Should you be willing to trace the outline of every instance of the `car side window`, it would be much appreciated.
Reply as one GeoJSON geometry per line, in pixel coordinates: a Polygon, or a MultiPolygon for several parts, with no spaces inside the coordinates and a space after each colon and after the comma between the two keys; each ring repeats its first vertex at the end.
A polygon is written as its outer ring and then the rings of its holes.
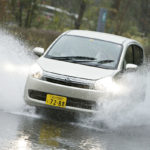
{"type": "Polygon", "coordinates": [[[134,52],[134,64],[139,65],[137,66],[142,65],[143,61],[143,52],[142,48],[138,47],[140,46],[135,45],[133,46],[134,52]]]}
{"type": "Polygon", "coordinates": [[[133,55],[134,57],[133,52],[133,47],[131,46],[129,46],[126,53],[125,58],[125,59],[126,64],[133,64],[134,63],[134,59],[133,55]]]}
{"type": "Polygon", "coordinates": [[[125,64],[134,64],[139,66],[142,65],[143,61],[143,49],[137,45],[130,45],[127,49],[124,61],[125,64]]]}

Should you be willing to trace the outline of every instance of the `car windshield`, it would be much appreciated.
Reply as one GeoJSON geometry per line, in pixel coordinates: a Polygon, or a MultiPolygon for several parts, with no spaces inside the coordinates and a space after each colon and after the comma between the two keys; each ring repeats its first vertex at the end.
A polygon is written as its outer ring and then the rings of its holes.
{"type": "Polygon", "coordinates": [[[114,43],[106,41],[104,41],[96,39],[89,38],[77,36],[67,35],[65,35],[60,38],[57,41],[48,51],[45,57],[52,59],[60,60],[63,61],[67,61],[73,63],[78,63],[84,65],[92,66],[101,68],[110,69],[114,69],[117,67],[120,57],[122,49],[122,46],[119,44],[114,43]]]}

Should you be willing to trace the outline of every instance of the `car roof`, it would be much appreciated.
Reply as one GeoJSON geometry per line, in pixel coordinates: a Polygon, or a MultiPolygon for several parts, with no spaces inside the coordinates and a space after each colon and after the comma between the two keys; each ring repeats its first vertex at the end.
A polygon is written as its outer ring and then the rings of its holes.
{"type": "Polygon", "coordinates": [[[68,35],[70,35],[79,36],[91,38],[98,39],[111,42],[119,44],[123,44],[125,42],[129,42],[133,41],[135,42],[137,41],[128,38],[112,34],[105,33],[93,31],[81,30],[71,30],[65,33],[68,35]]]}

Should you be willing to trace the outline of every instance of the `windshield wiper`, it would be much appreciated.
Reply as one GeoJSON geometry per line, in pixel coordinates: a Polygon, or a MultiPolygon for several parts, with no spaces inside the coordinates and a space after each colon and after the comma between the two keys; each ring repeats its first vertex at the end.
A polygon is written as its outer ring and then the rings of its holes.
{"type": "Polygon", "coordinates": [[[72,60],[68,57],[61,57],[49,56],[48,58],[52,59],[63,60],[72,60]]]}
{"type": "Polygon", "coordinates": [[[96,59],[92,57],[80,56],[68,56],[74,59],[89,60],[94,60],[96,59]]]}
{"type": "Polygon", "coordinates": [[[102,64],[114,62],[114,60],[101,60],[96,63],[102,64]]]}
{"type": "Polygon", "coordinates": [[[60,57],[50,56],[49,58],[53,59],[62,60],[80,60],[78,61],[82,60],[80,61],[85,60],[95,60],[95,58],[91,57],[77,56],[70,56],[60,57]]]}
{"type": "Polygon", "coordinates": [[[109,59],[97,61],[96,59],[92,57],[80,56],[65,56],[61,57],[49,56],[48,58],[52,59],[61,60],[74,62],[83,63],[87,63],[85,62],[89,63],[93,62],[94,64],[92,65],[96,64],[94,65],[98,64],[102,64],[114,62],[114,60],[109,60],[109,59]]]}

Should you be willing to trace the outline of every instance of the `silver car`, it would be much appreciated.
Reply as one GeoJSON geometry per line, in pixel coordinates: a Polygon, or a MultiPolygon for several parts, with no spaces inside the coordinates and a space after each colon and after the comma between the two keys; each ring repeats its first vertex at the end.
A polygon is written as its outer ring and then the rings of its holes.
{"type": "Polygon", "coordinates": [[[103,33],[91,31],[73,30],[64,33],[57,38],[48,48],[44,54],[44,49],[38,47],[33,50],[37,55],[41,56],[33,66],[32,66],[26,83],[24,96],[26,103],[33,106],[42,107],[46,107],[50,109],[58,109],[74,111],[79,112],[95,112],[97,107],[98,102],[102,100],[104,95],[107,93],[119,93],[119,89],[115,80],[119,75],[125,72],[134,70],[143,63],[144,59],[144,54],[142,46],[138,42],[134,40],[123,37],[110,34],[103,33]]]}

